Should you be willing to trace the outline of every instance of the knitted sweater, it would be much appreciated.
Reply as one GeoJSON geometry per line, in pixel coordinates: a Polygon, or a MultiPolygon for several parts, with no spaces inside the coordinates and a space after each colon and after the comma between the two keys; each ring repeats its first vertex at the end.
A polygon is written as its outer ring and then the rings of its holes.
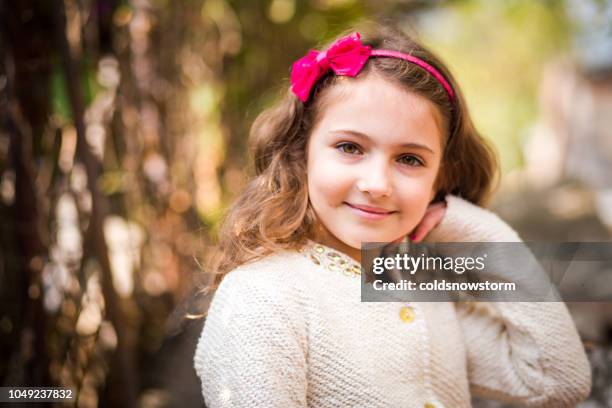
{"type": "MultiPolygon", "coordinates": [[[[576,329],[563,302],[527,302],[481,303],[474,307],[462,302],[360,303],[360,278],[334,269],[312,255],[312,244],[301,252],[285,251],[239,267],[226,276],[215,293],[194,359],[207,407],[318,407],[385,407],[454,408],[471,407],[471,395],[536,407],[571,407],[588,396],[591,385],[590,367],[576,329]]],[[[494,214],[457,197],[449,196],[446,214],[440,225],[430,232],[427,242],[519,241],[518,235],[494,214]]],[[[343,262],[356,262],[346,254],[338,253],[343,262]]],[[[318,250],[329,252],[333,249],[317,245],[318,250]]]]}

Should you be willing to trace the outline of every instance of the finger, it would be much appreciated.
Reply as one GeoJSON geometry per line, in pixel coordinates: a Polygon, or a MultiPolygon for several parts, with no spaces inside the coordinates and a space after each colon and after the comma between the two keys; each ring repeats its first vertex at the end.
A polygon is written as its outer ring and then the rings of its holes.
{"type": "Polygon", "coordinates": [[[431,206],[426,213],[421,222],[416,228],[414,232],[410,237],[413,242],[420,242],[429,232],[431,230],[437,226],[443,217],[445,213],[446,209],[444,205],[440,206],[431,206]]]}
{"type": "Polygon", "coordinates": [[[439,209],[446,209],[446,205],[447,205],[445,201],[441,201],[443,202],[437,202],[429,205],[426,211],[426,212],[431,211],[436,211],[439,209]]]}
{"type": "Polygon", "coordinates": [[[433,226],[434,222],[434,220],[430,219],[432,218],[428,216],[424,218],[423,218],[420,224],[416,227],[415,231],[411,237],[412,242],[420,242],[422,239],[433,226]]]}

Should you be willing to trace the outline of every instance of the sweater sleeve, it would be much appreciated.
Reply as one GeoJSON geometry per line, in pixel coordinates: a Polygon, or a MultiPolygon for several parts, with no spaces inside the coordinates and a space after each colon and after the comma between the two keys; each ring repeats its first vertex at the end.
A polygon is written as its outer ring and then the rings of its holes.
{"type": "MultiPolygon", "coordinates": [[[[589,395],[591,387],[591,371],[581,340],[564,302],[494,302],[466,303],[460,302],[455,304],[466,347],[468,372],[471,391],[474,395],[531,407],[573,407],[589,395]]],[[[457,197],[447,196],[447,213],[439,226],[432,230],[426,240],[432,242],[521,242],[518,234],[494,214],[457,197]]]]}
{"type": "Polygon", "coordinates": [[[197,346],[194,361],[196,371],[201,381],[203,397],[208,408],[243,407],[306,407],[306,349],[302,330],[297,323],[299,312],[295,303],[285,302],[286,294],[278,293],[279,287],[261,277],[256,277],[257,271],[235,271],[229,273],[220,284],[211,303],[205,324],[197,346]]]}

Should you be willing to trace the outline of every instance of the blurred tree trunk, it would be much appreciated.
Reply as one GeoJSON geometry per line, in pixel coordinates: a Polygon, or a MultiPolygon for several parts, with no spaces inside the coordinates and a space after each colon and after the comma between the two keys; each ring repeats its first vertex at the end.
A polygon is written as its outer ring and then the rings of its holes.
{"type": "Polygon", "coordinates": [[[101,173],[101,164],[91,151],[85,135],[86,129],[84,118],[85,111],[84,94],[80,81],[81,75],[79,64],[72,55],[71,47],[66,32],[66,20],[64,0],[54,0],[54,17],[57,48],[60,53],[72,112],[77,135],[77,157],[85,166],[87,178],[87,186],[92,198],[92,209],[86,237],[93,245],[93,255],[99,263],[102,270],[102,291],[104,296],[106,312],[117,334],[117,346],[111,358],[110,374],[107,381],[108,397],[108,403],[113,406],[137,407],[138,376],[134,360],[135,354],[134,346],[130,339],[129,328],[126,322],[117,293],[113,285],[113,279],[106,240],[104,232],[104,221],[108,213],[108,205],[106,197],[100,193],[97,182],[101,173]]]}
{"type": "Polygon", "coordinates": [[[14,204],[10,209],[13,215],[4,221],[3,229],[14,234],[11,243],[16,252],[5,257],[16,257],[17,262],[8,264],[4,272],[7,277],[3,283],[5,289],[0,292],[3,318],[11,319],[13,341],[8,348],[2,348],[2,367],[0,381],[1,385],[18,385],[31,386],[51,383],[48,369],[49,361],[46,346],[47,321],[42,304],[40,276],[48,248],[45,230],[46,215],[37,197],[35,155],[44,148],[41,143],[50,108],[49,87],[53,43],[47,32],[52,27],[50,5],[44,1],[32,1],[3,2],[1,6],[3,34],[5,40],[2,57],[6,78],[6,90],[3,94],[3,127],[9,135],[10,153],[6,164],[14,170],[14,204]]]}

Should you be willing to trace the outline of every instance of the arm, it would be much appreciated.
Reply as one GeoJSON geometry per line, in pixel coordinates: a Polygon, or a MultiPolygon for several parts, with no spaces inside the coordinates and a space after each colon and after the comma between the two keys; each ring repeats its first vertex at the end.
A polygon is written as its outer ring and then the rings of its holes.
{"type": "MultiPolygon", "coordinates": [[[[476,395],[508,402],[541,407],[570,407],[586,398],[590,392],[591,382],[590,367],[577,331],[564,303],[560,302],[494,302],[469,304],[455,303],[466,346],[468,363],[468,374],[472,393],[476,395]]],[[[457,197],[449,196],[447,200],[447,212],[443,220],[426,238],[431,242],[516,242],[520,240],[517,233],[494,214],[457,197]]]]}
{"type": "Polygon", "coordinates": [[[236,271],[227,275],[218,288],[212,301],[194,359],[196,371],[201,381],[204,400],[208,408],[227,407],[306,407],[306,347],[298,322],[300,313],[291,302],[283,302],[283,295],[273,283],[254,276],[259,271],[236,271]]]}

